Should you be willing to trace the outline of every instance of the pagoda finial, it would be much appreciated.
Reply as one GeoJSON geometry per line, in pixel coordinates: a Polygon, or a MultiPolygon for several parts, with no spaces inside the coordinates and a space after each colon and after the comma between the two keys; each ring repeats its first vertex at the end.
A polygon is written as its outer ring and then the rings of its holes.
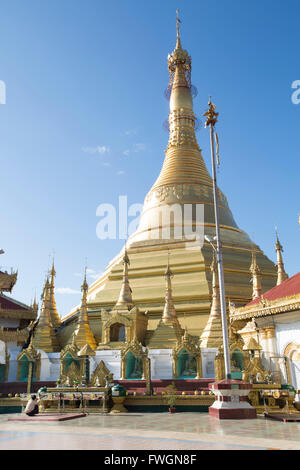
{"type": "Polygon", "coordinates": [[[87,274],[87,269],[85,266],[84,277],[83,283],[81,287],[81,292],[82,290],[83,294],[87,294],[88,290],[88,286],[86,272],[87,274]]]}
{"type": "Polygon", "coordinates": [[[276,239],[275,250],[277,253],[277,285],[279,285],[289,277],[285,271],[282,254],[283,250],[283,248],[279,240],[278,235],[277,229],[275,229],[276,233],[276,239]]]}
{"type": "Polygon", "coordinates": [[[180,48],[181,50],[182,46],[181,48],[180,33],[180,26],[181,20],[179,18],[179,11],[177,8],[176,12],[177,30],[177,40],[176,49],[180,48]]]}
{"type": "Polygon", "coordinates": [[[252,285],[253,283],[252,298],[253,300],[261,296],[262,292],[261,282],[260,278],[261,276],[261,272],[259,267],[257,263],[256,252],[254,249],[252,252],[252,262],[250,268],[250,272],[252,276],[252,285]]]}
{"type": "Polygon", "coordinates": [[[54,256],[53,254],[52,262],[52,266],[50,272],[51,278],[54,278],[56,275],[56,273],[54,265],[54,256]]]}

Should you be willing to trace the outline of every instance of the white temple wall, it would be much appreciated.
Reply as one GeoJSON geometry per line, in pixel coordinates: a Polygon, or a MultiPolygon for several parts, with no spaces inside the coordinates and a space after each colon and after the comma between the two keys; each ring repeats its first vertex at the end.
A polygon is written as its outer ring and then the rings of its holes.
{"type": "MultiPolygon", "coordinates": [[[[283,356],[286,348],[290,343],[295,343],[300,345],[300,320],[295,322],[285,323],[280,323],[276,324],[275,332],[276,336],[277,348],[280,355],[283,356]]],[[[288,361],[290,368],[292,384],[296,389],[300,389],[300,361],[292,361],[290,360],[288,361]]],[[[282,375],[286,375],[286,371],[281,367],[282,371],[282,375]]],[[[287,382],[287,376],[286,379],[287,382]]]]}
{"type": "Polygon", "coordinates": [[[215,378],[215,376],[214,359],[218,352],[218,348],[201,348],[202,369],[202,377],[205,378],[215,378]]]}
{"type": "Polygon", "coordinates": [[[102,350],[100,351],[96,351],[96,356],[93,356],[93,360],[90,361],[90,373],[92,374],[97,366],[102,359],[105,365],[114,376],[114,380],[119,380],[121,376],[121,354],[120,350],[102,350]]]}
{"type": "Polygon", "coordinates": [[[293,342],[300,345],[300,321],[296,322],[276,324],[275,332],[276,336],[277,348],[279,355],[284,355],[285,348],[291,343],[293,342]]]}
{"type": "Polygon", "coordinates": [[[56,381],[60,376],[60,354],[59,352],[55,353],[46,353],[42,350],[38,350],[38,351],[41,355],[41,363],[40,376],[39,381],[56,381]]]}
{"type": "Polygon", "coordinates": [[[6,362],[6,348],[5,343],[4,341],[0,341],[0,364],[5,364],[6,362]]]}
{"type": "Polygon", "coordinates": [[[151,375],[151,379],[173,379],[173,374],[172,349],[150,349],[148,355],[150,359],[151,375]]]}
{"type": "Polygon", "coordinates": [[[8,342],[7,345],[7,349],[9,356],[10,354],[9,365],[8,382],[15,382],[17,381],[17,377],[18,365],[17,358],[22,348],[18,346],[16,342],[8,342]]]}

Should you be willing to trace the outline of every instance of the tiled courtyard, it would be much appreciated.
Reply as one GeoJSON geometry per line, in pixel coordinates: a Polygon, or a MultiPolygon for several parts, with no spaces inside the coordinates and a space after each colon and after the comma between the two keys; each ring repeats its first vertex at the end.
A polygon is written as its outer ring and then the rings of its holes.
{"type": "Polygon", "coordinates": [[[229,420],[219,421],[211,417],[206,413],[179,413],[172,415],[165,413],[130,413],[122,415],[89,415],[79,419],[61,422],[14,422],[7,419],[21,415],[4,414],[0,415],[0,450],[24,449],[45,450],[62,450],[66,449],[91,450],[189,450],[220,449],[231,450],[300,449],[300,423],[283,423],[275,421],[267,420],[262,417],[255,420],[229,420]]]}

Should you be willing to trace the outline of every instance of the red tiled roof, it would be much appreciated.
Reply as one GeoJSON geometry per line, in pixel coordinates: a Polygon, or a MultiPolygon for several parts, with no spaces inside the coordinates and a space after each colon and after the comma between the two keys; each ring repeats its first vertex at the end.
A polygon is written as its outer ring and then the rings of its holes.
{"type": "Polygon", "coordinates": [[[0,295],[0,311],[1,309],[10,310],[22,310],[27,311],[31,309],[27,306],[11,298],[5,297],[7,296],[0,295]]]}
{"type": "MultiPolygon", "coordinates": [[[[290,278],[286,280],[279,285],[275,287],[264,293],[263,292],[263,298],[270,301],[295,295],[300,294],[300,272],[290,278]]],[[[246,305],[251,306],[259,303],[262,298],[262,295],[246,305]]]]}

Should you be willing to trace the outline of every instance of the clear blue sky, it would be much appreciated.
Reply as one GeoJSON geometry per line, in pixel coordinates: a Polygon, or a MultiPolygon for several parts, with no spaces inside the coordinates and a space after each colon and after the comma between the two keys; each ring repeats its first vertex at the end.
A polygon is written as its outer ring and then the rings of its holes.
{"type": "MultiPolygon", "coordinates": [[[[300,154],[299,145],[300,106],[291,103],[291,83],[300,78],[300,56],[299,1],[265,0],[158,1],[116,0],[112,2],[100,0],[2,0],[1,5],[0,28],[0,79],[7,84],[7,103],[0,106],[0,122],[1,228],[0,245],[6,252],[0,259],[1,265],[19,269],[19,279],[12,296],[28,304],[36,292],[39,298],[49,261],[54,249],[57,274],[56,287],[79,291],[86,260],[94,275],[100,273],[123,246],[123,240],[101,241],[96,237],[96,207],[103,202],[116,204],[120,195],[127,195],[129,204],[142,201],[160,172],[168,137],[161,125],[168,115],[168,103],[162,94],[168,83],[167,54],[174,49],[176,37],[176,8],[180,9],[182,43],[192,56],[192,82],[198,87],[198,97],[194,100],[195,111],[200,117],[207,108],[208,95],[212,95],[220,114],[218,127],[222,163],[218,182],[226,195],[238,225],[249,234],[271,259],[275,260],[274,243],[274,225],[278,226],[288,273],[292,274],[300,270],[298,216],[300,212],[299,193],[300,154]]],[[[80,299],[80,294],[56,294],[59,313],[64,316],[80,299]]],[[[203,127],[197,136],[208,168],[210,164],[208,132],[203,127]]]]}

